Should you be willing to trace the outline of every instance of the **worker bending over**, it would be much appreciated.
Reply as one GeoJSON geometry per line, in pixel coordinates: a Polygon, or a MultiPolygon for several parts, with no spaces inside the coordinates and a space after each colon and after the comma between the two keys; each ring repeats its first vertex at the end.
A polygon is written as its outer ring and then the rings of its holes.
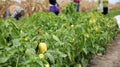
{"type": "Polygon", "coordinates": [[[13,5],[9,7],[6,12],[6,16],[7,18],[11,16],[12,17],[16,19],[17,20],[19,20],[25,13],[24,9],[22,7],[15,5],[13,5]]]}

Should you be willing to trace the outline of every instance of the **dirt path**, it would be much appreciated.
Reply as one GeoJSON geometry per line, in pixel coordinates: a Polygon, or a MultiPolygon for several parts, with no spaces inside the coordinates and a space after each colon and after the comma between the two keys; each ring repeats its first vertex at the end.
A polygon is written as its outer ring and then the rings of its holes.
{"type": "Polygon", "coordinates": [[[109,43],[112,45],[110,46],[109,46],[105,54],[105,55],[97,57],[95,57],[95,59],[91,61],[89,66],[87,67],[120,67],[120,33],[119,33],[113,42],[109,43]]]}

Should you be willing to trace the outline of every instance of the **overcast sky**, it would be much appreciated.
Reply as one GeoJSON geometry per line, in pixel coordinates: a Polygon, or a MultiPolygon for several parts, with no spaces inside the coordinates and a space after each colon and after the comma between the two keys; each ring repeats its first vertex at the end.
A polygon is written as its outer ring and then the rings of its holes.
{"type": "Polygon", "coordinates": [[[109,2],[113,4],[120,1],[120,0],[109,0],[109,2]]]}
{"type": "MultiPolygon", "coordinates": [[[[115,4],[116,2],[120,2],[120,0],[109,0],[109,3],[115,4]]],[[[98,0],[94,0],[96,1],[98,0]]],[[[92,1],[93,0],[91,0],[91,1],[92,1]]]]}

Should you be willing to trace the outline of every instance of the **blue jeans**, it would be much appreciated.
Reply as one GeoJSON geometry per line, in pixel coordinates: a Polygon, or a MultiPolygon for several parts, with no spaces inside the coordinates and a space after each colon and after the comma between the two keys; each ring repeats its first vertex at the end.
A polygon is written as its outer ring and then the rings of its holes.
{"type": "Polygon", "coordinates": [[[6,14],[6,18],[10,17],[11,15],[9,9],[7,9],[6,14]]]}
{"type": "Polygon", "coordinates": [[[80,3],[76,3],[76,11],[79,12],[80,10],[80,3]]]}

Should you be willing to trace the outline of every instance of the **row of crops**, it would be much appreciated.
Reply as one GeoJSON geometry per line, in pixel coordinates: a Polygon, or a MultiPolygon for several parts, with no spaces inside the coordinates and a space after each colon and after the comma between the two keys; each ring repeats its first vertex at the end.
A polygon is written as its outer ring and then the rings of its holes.
{"type": "Polygon", "coordinates": [[[15,19],[10,18],[6,20],[0,19],[0,66],[3,67],[78,67],[82,66],[83,67],[87,67],[87,65],[90,59],[92,59],[95,55],[99,55],[103,53],[108,45],[108,41],[109,42],[116,36],[117,32],[117,25],[115,21],[112,17],[104,16],[100,13],[96,11],[87,13],[74,13],[67,11],[71,14],[69,14],[65,12],[64,13],[57,16],[51,13],[45,13],[43,12],[35,13],[30,18],[26,17],[19,21],[13,20],[15,19]],[[40,45],[44,45],[41,48],[40,45]]]}

